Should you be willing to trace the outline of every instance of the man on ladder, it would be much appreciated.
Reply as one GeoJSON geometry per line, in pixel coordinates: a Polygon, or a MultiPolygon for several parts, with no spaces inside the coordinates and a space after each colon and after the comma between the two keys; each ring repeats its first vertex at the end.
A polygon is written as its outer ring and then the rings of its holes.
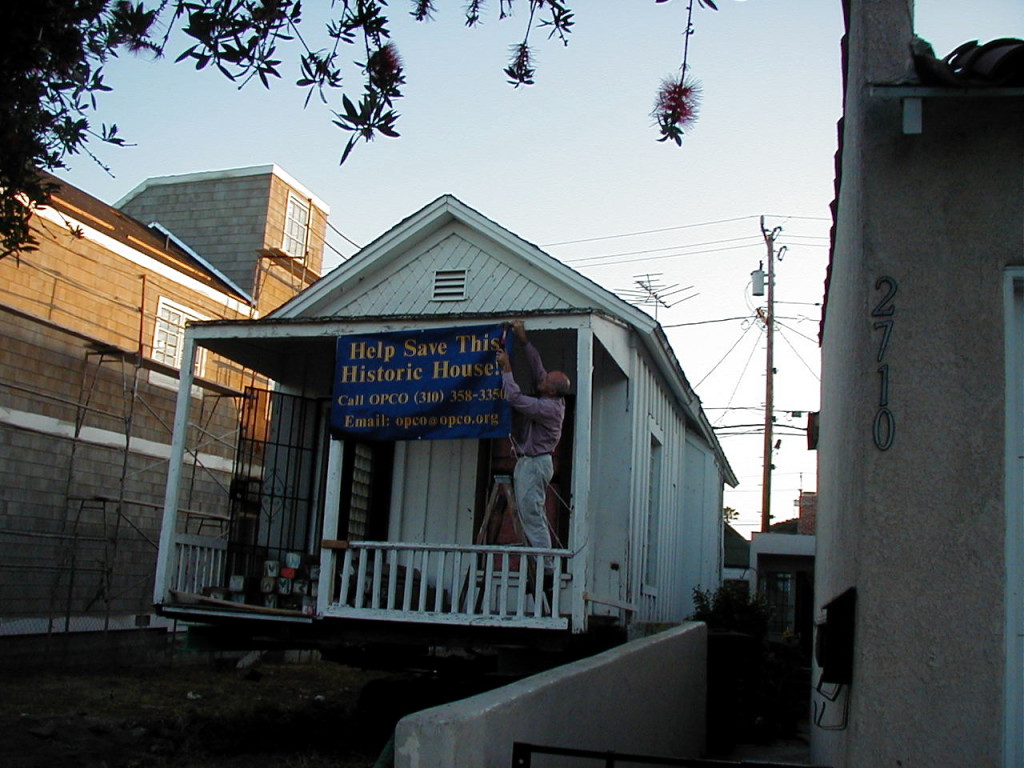
{"type": "Polygon", "coordinates": [[[564,395],[570,390],[570,379],[560,371],[546,372],[538,352],[528,340],[523,321],[517,320],[511,323],[516,336],[521,345],[535,381],[537,397],[523,394],[513,376],[508,355],[504,348],[497,352],[497,361],[502,371],[505,396],[512,408],[524,417],[518,434],[513,436],[513,445],[517,459],[513,476],[514,493],[527,546],[550,548],[551,538],[546,513],[546,487],[553,475],[553,453],[560,439],[565,410],[564,395]]]}

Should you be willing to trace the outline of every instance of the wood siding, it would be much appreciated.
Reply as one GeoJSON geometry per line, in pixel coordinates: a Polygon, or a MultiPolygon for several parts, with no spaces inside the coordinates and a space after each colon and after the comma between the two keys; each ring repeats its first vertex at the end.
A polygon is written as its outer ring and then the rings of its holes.
{"type": "Polygon", "coordinates": [[[685,414],[667,392],[665,384],[643,354],[636,357],[634,374],[635,410],[632,459],[636,470],[633,476],[630,528],[634,554],[630,570],[632,599],[639,605],[638,620],[661,622],[684,620],[693,610],[692,591],[695,587],[710,588],[717,586],[718,576],[705,570],[702,564],[706,528],[720,520],[720,512],[710,508],[706,493],[687,493],[687,476],[705,478],[707,462],[714,463],[709,449],[690,439],[685,414]],[[654,459],[661,463],[653,469],[658,478],[657,487],[652,489],[652,439],[661,445],[654,459]],[[704,576],[714,580],[707,584],[704,576]]]}
{"type": "Polygon", "coordinates": [[[507,311],[513,307],[518,311],[532,311],[570,308],[570,304],[552,290],[529,277],[458,233],[451,233],[434,246],[394,263],[388,271],[374,276],[374,285],[337,305],[338,312],[350,315],[410,314],[427,316],[454,313],[487,313],[507,311]],[[459,301],[437,301],[432,297],[435,270],[454,270],[467,269],[466,299],[459,301]]]}
{"type": "Polygon", "coordinates": [[[393,513],[390,540],[443,544],[472,544],[476,485],[476,472],[479,441],[472,440],[453,441],[425,441],[400,443],[401,451],[395,462],[395,480],[392,507],[393,513]]]}

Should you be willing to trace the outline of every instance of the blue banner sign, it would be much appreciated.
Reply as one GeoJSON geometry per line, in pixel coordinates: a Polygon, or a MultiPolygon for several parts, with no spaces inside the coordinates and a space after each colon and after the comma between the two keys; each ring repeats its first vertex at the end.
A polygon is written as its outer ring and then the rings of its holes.
{"type": "Polygon", "coordinates": [[[479,326],[342,336],[338,337],[331,417],[332,430],[339,436],[378,440],[453,439],[506,437],[510,432],[510,409],[503,397],[501,374],[495,355],[502,342],[502,325],[479,326]]]}

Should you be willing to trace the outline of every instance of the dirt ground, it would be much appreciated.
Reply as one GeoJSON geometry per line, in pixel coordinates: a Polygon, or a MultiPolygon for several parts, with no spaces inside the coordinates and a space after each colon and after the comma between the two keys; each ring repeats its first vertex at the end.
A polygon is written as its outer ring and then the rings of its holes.
{"type": "Polygon", "coordinates": [[[0,765],[10,768],[143,768],[260,767],[295,768],[373,768],[388,741],[393,723],[377,709],[366,713],[359,697],[365,689],[386,692],[396,676],[320,661],[296,664],[262,663],[245,669],[208,663],[171,663],[162,667],[99,672],[37,673],[3,673],[0,677],[0,765]]]}

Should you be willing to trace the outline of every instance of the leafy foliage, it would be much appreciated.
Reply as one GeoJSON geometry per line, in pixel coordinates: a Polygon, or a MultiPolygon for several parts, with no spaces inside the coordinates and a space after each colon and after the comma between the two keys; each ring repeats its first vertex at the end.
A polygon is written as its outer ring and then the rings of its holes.
{"type": "Polygon", "coordinates": [[[147,36],[157,13],[127,2],[106,2],[102,0],[17,0],[0,6],[0,132],[0,258],[35,245],[28,225],[32,207],[46,203],[55,185],[37,173],[35,168],[61,168],[64,156],[85,151],[88,140],[92,137],[111,144],[123,144],[116,125],[92,127],[84,114],[95,106],[95,94],[109,90],[103,79],[102,64],[118,50],[157,52],[158,46],[147,36]]]}
{"type": "Polygon", "coordinates": [[[721,750],[739,741],[769,741],[781,735],[792,735],[807,701],[808,684],[797,644],[789,642],[774,642],[769,639],[768,631],[772,610],[762,594],[749,595],[745,584],[727,582],[713,592],[694,589],[693,596],[695,610],[690,618],[708,624],[709,745],[721,750]]]}
{"type": "Polygon", "coordinates": [[[726,582],[713,593],[706,590],[694,589],[693,596],[695,610],[690,619],[705,622],[711,630],[733,631],[749,635],[760,640],[766,636],[771,615],[771,608],[761,594],[749,595],[743,585],[732,582],[726,582]]]}
{"type": "MultiPolygon", "coordinates": [[[[123,52],[163,56],[174,33],[182,33],[188,42],[175,61],[192,63],[197,70],[212,69],[243,87],[255,79],[266,88],[282,76],[281,49],[297,50],[298,77],[295,84],[307,90],[306,104],[316,95],[325,105],[331,91],[340,91],[340,109],[333,111],[334,124],[350,135],[340,156],[343,163],[358,143],[371,141],[377,136],[398,137],[395,105],[405,81],[403,62],[391,37],[388,0],[333,0],[328,21],[310,35],[300,0],[6,0],[0,7],[0,258],[35,246],[29,226],[32,208],[45,204],[55,188],[36,169],[62,169],[68,156],[84,152],[100,162],[88,149],[90,139],[123,146],[116,124],[93,126],[88,116],[96,107],[95,95],[111,89],[103,82],[103,65],[123,52]],[[345,69],[355,67],[361,82],[361,95],[351,98],[345,69]]],[[[514,87],[534,84],[536,74],[530,37],[535,29],[567,46],[575,17],[565,0],[498,0],[498,19],[512,18],[514,10],[525,8],[526,22],[522,40],[512,46],[505,74],[514,87]]],[[[654,117],[663,137],[681,143],[682,129],[696,117],[696,110],[685,107],[694,91],[686,79],[686,52],[683,66],[674,95],[660,96],[654,117]]],[[[419,22],[429,21],[438,10],[433,0],[410,0],[410,15],[419,22]]],[[[482,0],[466,0],[462,10],[468,27],[479,25],[487,4],[482,0]]],[[[685,40],[692,34],[692,3],[715,10],[713,0],[690,0],[685,40]]]]}

